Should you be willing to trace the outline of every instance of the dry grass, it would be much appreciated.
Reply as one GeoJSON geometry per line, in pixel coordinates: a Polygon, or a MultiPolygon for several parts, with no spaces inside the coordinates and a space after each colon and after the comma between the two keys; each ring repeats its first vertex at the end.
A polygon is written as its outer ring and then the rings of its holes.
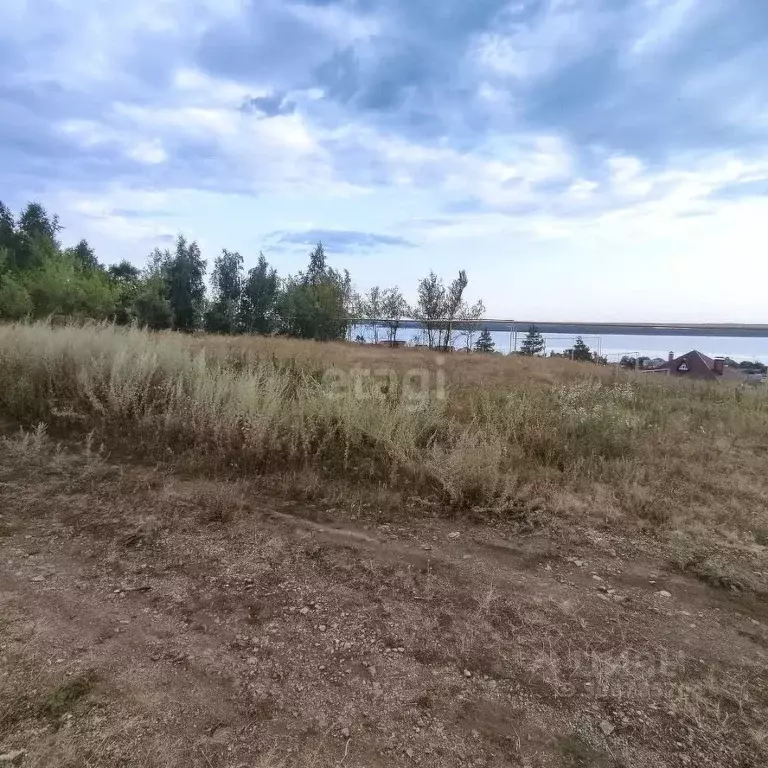
{"type": "Polygon", "coordinates": [[[302,473],[332,481],[352,481],[435,499],[441,503],[504,510],[534,498],[560,514],[581,514],[599,504],[601,517],[694,530],[721,530],[724,536],[761,547],[768,541],[768,487],[762,467],[768,446],[768,397],[763,390],[696,385],[618,374],[613,370],[569,361],[439,354],[420,350],[375,349],[346,344],[320,344],[282,339],[154,334],[106,325],[55,327],[41,324],[0,326],[0,412],[17,423],[90,434],[93,444],[248,474],[302,473]]]}

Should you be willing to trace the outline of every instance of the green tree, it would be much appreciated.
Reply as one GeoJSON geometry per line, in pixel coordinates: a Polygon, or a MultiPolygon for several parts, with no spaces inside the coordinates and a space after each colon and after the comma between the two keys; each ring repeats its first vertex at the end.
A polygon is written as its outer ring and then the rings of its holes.
{"type": "Polygon", "coordinates": [[[19,216],[12,255],[15,268],[22,270],[29,270],[43,267],[44,263],[57,254],[59,250],[57,235],[61,228],[57,216],[50,217],[45,209],[40,203],[34,202],[28,204],[19,216]]]}
{"type": "Polygon", "coordinates": [[[539,355],[544,352],[545,344],[543,337],[536,326],[531,326],[521,346],[521,354],[530,356],[539,355]]]}
{"type": "Polygon", "coordinates": [[[108,275],[114,282],[121,283],[131,283],[137,281],[141,275],[141,270],[128,261],[124,260],[116,264],[110,266],[107,271],[108,275]]]}
{"type": "Polygon", "coordinates": [[[83,270],[68,253],[60,253],[49,258],[38,268],[24,272],[22,279],[32,301],[34,315],[38,317],[56,314],[78,317],[90,317],[103,320],[114,315],[116,294],[115,287],[106,274],[99,270],[83,270]]]}
{"type": "Polygon", "coordinates": [[[480,320],[485,313],[486,309],[482,300],[478,300],[474,305],[469,305],[463,302],[459,315],[459,323],[457,324],[460,329],[459,336],[464,338],[465,350],[467,353],[471,352],[474,342],[474,337],[477,331],[476,321],[480,320]]]}
{"type": "Polygon", "coordinates": [[[468,280],[465,270],[460,270],[458,277],[452,282],[446,291],[442,311],[443,316],[446,321],[446,324],[442,331],[443,336],[441,345],[446,352],[453,343],[453,329],[454,323],[461,312],[463,305],[463,294],[468,284],[468,280]]]}
{"type": "Polygon", "coordinates": [[[0,249],[6,249],[9,255],[9,260],[16,247],[16,228],[14,219],[10,210],[0,200],[0,249]]]}
{"type": "Polygon", "coordinates": [[[332,340],[343,339],[346,334],[347,322],[341,285],[330,282],[313,285],[307,285],[291,277],[287,281],[280,297],[279,309],[284,331],[289,334],[301,338],[320,340],[332,340]]]}
{"type": "Polygon", "coordinates": [[[573,360],[589,362],[593,361],[592,353],[588,345],[586,345],[581,336],[578,336],[573,347],[564,351],[563,355],[573,360]]]}
{"type": "MultiPolygon", "coordinates": [[[[472,311],[463,300],[463,295],[468,283],[466,272],[461,269],[456,279],[446,288],[442,280],[432,271],[418,283],[418,300],[414,310],[415,318],[423,322],[429,346],[447,350],[454,343],[454,325],[472,311]]],[[[474,306],[479,307],[481,303],[474,306]]]]}
{"type": "Polygon", "coordinates": [[[487,328],[484,328],[475,343],[475,350],[484,353],[490,353],[495,351],[495,342],[494,342],[490,332],[487,328]]]}
{"type": "Polygon", "coordinates": [[[0,319],[7,320],[19,320],[31,314],[33,310],[32,301],[26,289],[9,271],[4,274],[0,274],[0,319]]]}
{"type": "Polygon", "coordinates": [[[138,321],[136,310],[136,301],[142,275],[141,270],[125,259],[117,264],[110,266],[107,270],[107,275],[115,287],[115,307],[114,321],[119,324],[129,324],[138,321]]]}
{"type": "Polygon", "coordinates": [[[619,365],[622,367],[630,369],[643,369],[649,367],[650,362],[650,358],[646,356],[640,356],[636,358],[633,356],[625,355],[620,358],[619,365]]]}
{"type": "Polygon", "coordinates": [[[438,322],[442,319],[445,303],[445,289],[443,281],[431,270],[428,275],[420,280],[418,284],[418,298],[414,313],[417,320],[423,321],[428,346],[432,348],[439,339],[439,333],[438,322]]]}
{"type": "Polygon", "coordinates": [[[325,281],[327,274],[327,270],[325,252],[322,242],[318,242],[317,246],[310,254],[310,258],[307,270],[302,276],[302,283],[309,285],[318,285],[325,281]]]}
{"type": "Polygon", "coordinates": [[[383,317],[383,290],[378,286],[373,286],[359,301],[361,317],[366,319],[373,329],[374,343],[379,343],[378,335],[379,325],[377,321],[383,317]]]}
{"type": "Polygon", "coordinates": [[[173,313],[173,327],[179,330],[192,331],[199,327],[203,311],[205,295],[205,281],[206,263],[196,242],[189,243],[183,235],[179,234],[173,254],[167,252],[160,257],[161,268],[167,297],[173,313]]]}
{"type": "Polygon", "coordinates": [[[393,345],[396,339],[398,330],[402,320],[410,314],[411,310],[407,302],[400,291],[399,287],[395,286],[384,290],[382,296],[382,316],[385,322],[389,343],[393,345]]]}
{"type": "Polygon", "coordinates": [[[260,252],[257,265],[249,270],[242,288],[239,317],[239,326],[245,333],[256,333],[268,335],[274,332],[278,326],[278,300],[280,284],[276,270],[270,267],[264,255],[260,252]]]}
{"type": "Polygon", "coordinates": [[[142,279],[133,284],[130,307],[130,315],[140,327],[144,327],[154,330],[170,328],[173,323],[174,313],[166,294],[166,284],[160,271],[148,269],[142,279]]]}
{"type": "Polygon", "coordinates": [[[210,332],[225,333],[229,334],[237,332],[239,328],[240,303],[243,284],[243,260],[241,254],[224,249],[221,256],[215,258],[211,281],[213,295],[205,314],[205,328],[210,332]]]}
{"type": "Polygon", "coordinates": [[[25,208],[20,215],[18,223],[18,231],[30,237],[45,237],[55,242],[57,234],[62,228],[59,223],[58,216],[55,215],[51,218],[44,207],[40,203],[34,202],[30,202],[25,208]]]}
{"type": "Polygon", "coordinates": [[[353,297],[350,277],[347,272],[342,274],[327,266],[323,246],[319,242],[317,247],[312,251],[306,272],[300,272],[298,276],[289,278],[286,282],[279,300],[279,311],[283,331],[291,335],[319,340],[343,339],[346,334],[349,312],[353,297]]]}
{"type": "Polygon", "coordinates": [[[78,265],[84,269],[96,269],[100,266],[93,250],[85,239],[81,239],[75,247],[67,249],[67,251],[78,265]]]}
{"type": "Polygon", "coordinates": [[[41,268],[48,262],[57,258],[60,254],[57,243],[45,235],[28,235],[24,233],[17,233],[15,249],[11,252],[12,260],[12,267],[19,271],[30,271],[41,268]]]}

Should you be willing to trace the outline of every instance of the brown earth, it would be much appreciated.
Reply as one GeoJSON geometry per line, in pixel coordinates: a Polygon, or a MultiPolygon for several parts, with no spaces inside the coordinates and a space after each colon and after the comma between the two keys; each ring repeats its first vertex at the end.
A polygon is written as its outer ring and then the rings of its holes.
{"type": "Polygon", "coordinates": [[[564,766],[569,767],[765,766],[768,762],[768,605],[764,598],[765,572],[752,572],[749,589],[739,582],[715,586],[673,566],[660,542],[521,516],[515,521],[448,519],[413,504],[381,513],[374,502],[347,508],[287,501],[255,483],[194,478],[135,463],[104,461],[85,452],[7,439],[0,448],[0,758],[26,766],[171,766],[225,768],[280,766],[564,766]]]}

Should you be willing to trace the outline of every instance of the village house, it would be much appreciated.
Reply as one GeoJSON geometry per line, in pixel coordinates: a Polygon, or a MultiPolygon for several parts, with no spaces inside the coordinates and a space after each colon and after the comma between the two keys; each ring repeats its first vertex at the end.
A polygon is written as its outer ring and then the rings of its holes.
{"type": "Polygon", "coordinates": [[[708,381],[719,381],[723,380],[743,383],[749,380],[749,376],[742,371],[727,365],[723,357],[710,358],[697,350],[693,350],[676,358],[670,351],[668,361],[655,367],[646,369],[646,373],[655,373],[708,381]]]}

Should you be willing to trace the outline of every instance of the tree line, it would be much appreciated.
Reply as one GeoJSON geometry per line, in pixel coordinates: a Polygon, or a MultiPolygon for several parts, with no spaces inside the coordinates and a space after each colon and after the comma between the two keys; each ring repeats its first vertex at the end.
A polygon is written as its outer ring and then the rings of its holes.
{"type": "MultiPolygon", "coordinates": [[[[415,340],[431,348],[446,350],[458,347],[470,351],[493,353],[495,344],[489,330],[476,326],[486,310],[482,300],[471,304],[464,297],[469,280],[464,269],[449,283],[432,271],[418,282],[416,303],[410,306],[399,287],[374,287],[362,294],[354,290],[349,273],[329,267],[322,242],[311,251],[306,269],[282,278],[261,253],[254,267],[246,271],[241,254],[225,249],[213,261],[209,283],[206,287],[207,264],[197,243],[179,235],[172,248],[153,250],[142,269],[127,261],[107,266],[100,263],[90,245],[83,238],[74,247],[63,247],[59,238],[62,228],[57,215],[50,215],[40,203],[31,202],[16,216],[0,201],[0,320],[13,320],[61,315],[68,317],[102,319],[154,329],[197,330],[226,334],[252,333],[285,335],[318,340],[343,339],[355,321],[371,328],[375,344],[382,340],[394,344],[404,319],[420,320],[424,331],[415,340]]],[[[538,356],[544,352],[544,341],[537,329],[531,327],[519,353],[538,356]]],[[[589,350],[580,338],[567,356],[577,359],[593,359],[589,350]]]]}
{"type": "Polygon", "coordinates": [[[50,216],[40,203],[29,203],[17,217],[0,201],[0,318],[9,320],[56,315],[110,320],[122,324],[135,324],[153,329],[204,330],[222,333],[281,333],[308,338],[331,339],[344,337],[352,292],[350,276],[328,267],[321,243],[312,251],[306,271],[281,279],[261,254],[256,266],[245,273],[241,254],[224,249],[214,261],[208,291],[205,280],[208,265],[197,243],[179,235],[172,249],[154,249],[142,270],[126,260],[108,267],[100,263],[86,239],[65,249],[58,239],[62,228],[57,216],[50,216]]]}
{"type": "Polygon", "coordinates": [[[418,303],[411,308],[398,287],[375,287],[362,295],[354,291],[349,273],[329,267],[322,242],[311,251],[306,269],[282,278],[261,253],[255,266],[246,272],[241,254],[225,249],[213,261],[209,283],[206,287],[207,264],[197,243],[179,235],[172,249],[155,249],[141,269],[126,260],[108,267],[100,263],[86,239],[65,249],[58,238],[62,229],[57,215],[51,216],[39,202],[29,203],[17,216],[0,201],[0,319],[11,320],[57,315],[110,320],[154,329],[197,330],[228,334],[242,333],[279,334],[320,340],[343,339],[353,318],[371,319],[376,339],[382,326],[393,343],[403,319],[413,317],[424,320],[430,347],[448,348],[461,332],[467,334],[469,348],[474,332],[459,328],[460,319],[479,318],[485,310],[481,301],[469,307],[462,297],[469,281],[464,270],[448,286],[433,271],[418,284],[418,303]]]}

